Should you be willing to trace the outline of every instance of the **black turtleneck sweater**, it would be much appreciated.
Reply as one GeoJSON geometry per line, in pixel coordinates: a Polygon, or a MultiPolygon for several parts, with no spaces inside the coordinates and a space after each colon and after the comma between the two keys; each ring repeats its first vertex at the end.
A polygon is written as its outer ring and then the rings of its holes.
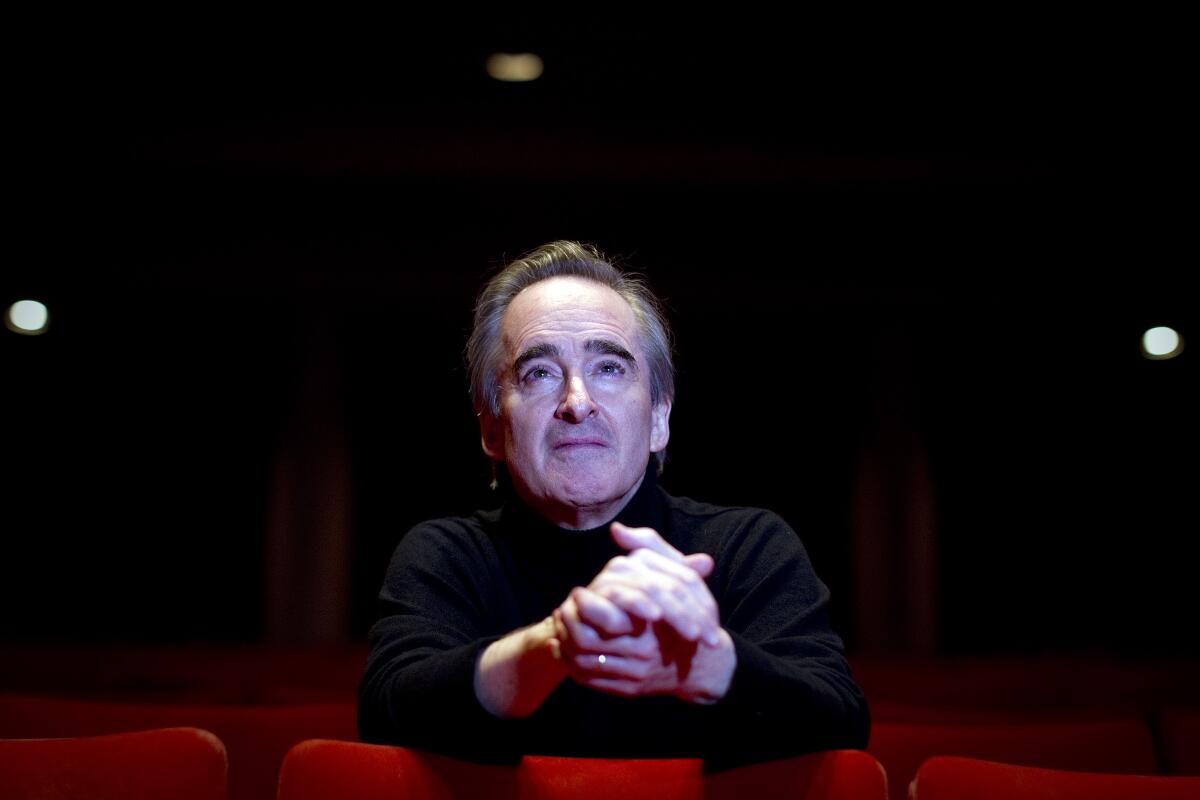
{"type": "Polygon", "coordinates": [[[718,507],[668,495],[657,486],[652,468],[635,495],[616,519],[628,525],[652,527],[682,553],[708,552],[717,565],[707,581],[736,650],[737,665],[728,694],[712,706],[693,705],[672,697],[622,698],[590,690],[566,679],[534,714],[523,720],[500,720],[483,709],[473,691],[476,658],[497,638],[546,618],[576,586],[587,585],[609,560],[623,552],[612,542],[607,526],[579,532],[557,528],[516,500],[495,511],[430,521],[414,527],[398,544],[380,593],[381,613],[369,636],[371,651],[359,695],[359,729],[363,741],[396,744],[482,761],[512,761],[524,753],[604,757],[703,757],[719,767],[826,749],[866,747],[869,725],[865,701],[850,675],[839,637],[830,629],[826,611],[828,591],[815,574],[798,536],[775,514],[759,509],[718,507]]]}

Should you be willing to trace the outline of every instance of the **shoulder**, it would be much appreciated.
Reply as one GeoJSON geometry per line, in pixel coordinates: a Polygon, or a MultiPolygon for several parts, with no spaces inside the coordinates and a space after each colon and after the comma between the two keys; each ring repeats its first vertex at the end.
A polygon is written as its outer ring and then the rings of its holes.
{"type": "Polygon", "coordinates": [[[697,523],[712,522],[729,525],[738,523],[747,524],[779,524],[786,525],[778,515],[767,509],[749,506],[722,506],[699,501],[689,497],[679,497],[668,494],[664,490],[663,494],[671,514],[675,518],[697,523]]]}
{"type": "Polygon", "coordinates": [[[669,498],[672,520],[672,543],[683,552],[705,552],[714,557],[715,567],[708,581],[719,604],[734,602],[751,595],[759,596],[761,605],[752,604],[744,608],[765,608],[768,604],[799,609],[817,607],[827,601],[828,590],[820,579],[799,536],[780,515],[767,509],[747,506],[718,506],[684,498],[669,498]]]}
{"type": "Polygon", "coordinates": [[[772,544],[777,547],[802,549],[799,538],[795,532],[780,515],[767,509],[749,506],[721,506],[699,501],[686,497],[675,497],[664,492],[673,534],[692,548],[684,552],[704,551],[715,555],[730,548],[755,547],[772,544]]]}
{"type": "Polygon", "coordinates": [[[462,565],[480,560],[489,560],[495,552],[494,529],[499,516],[499,511],[479,511],[471,515],[429,519],[416,524],[404,534],[394,551],[391,566],[393,570],[409,565],[436,565],[446,563],[462,565]]]}

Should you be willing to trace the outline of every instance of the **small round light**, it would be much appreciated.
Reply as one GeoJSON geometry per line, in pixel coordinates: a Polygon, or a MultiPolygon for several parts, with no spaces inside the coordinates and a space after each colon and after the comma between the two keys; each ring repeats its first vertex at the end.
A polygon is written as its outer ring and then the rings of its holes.
{"type": "Polygon", "coordinates": [[[27,335],[36,335],[46,331],[48,324],[48,311],[45,305],[37,301],[31,300],[23,300],[13,303],[9,308],[5,316],[6,327],[17,333],[27,335]]]}
{"type": "Polygon", "coordinates": [[[1159,326],[1147,330],[1142,337],[1142,352],[1148,359],[1161,360],[1172,358],[1180,354],[1183,348],[1182,338],[1177,331],[1169,327],[1159,326]]]}
{"type": "Polygon", "coordinates": [[[486,64],[488,75],[494,79],[507,82],[526,82],[535,80],[540,77],[543,71],[543,63],[541,58],[531,53],[496,53],[488,57],[486,64]]]}

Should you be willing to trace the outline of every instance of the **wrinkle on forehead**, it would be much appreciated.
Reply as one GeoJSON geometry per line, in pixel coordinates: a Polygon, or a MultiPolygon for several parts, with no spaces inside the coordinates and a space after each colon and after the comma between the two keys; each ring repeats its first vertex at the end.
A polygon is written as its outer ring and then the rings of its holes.
{"type": "Polygon", "coordinates": [[[514,298],[504,316],[501,328],[501,337],[510,360],[517,353],[538,342],[565,338],[582,344],[588,341],[610,339],[619,343],[636,353],[639,329],[634,311],[619,294],[607,286],[590,280],[572,277],[558,277],[539,282],[523,290],[514,298]]]}

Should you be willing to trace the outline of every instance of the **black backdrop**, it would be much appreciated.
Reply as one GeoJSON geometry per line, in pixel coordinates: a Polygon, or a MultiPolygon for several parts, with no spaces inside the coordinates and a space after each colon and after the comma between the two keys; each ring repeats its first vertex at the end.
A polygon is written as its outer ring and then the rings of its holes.
{"type": "MultiPolygon", "coordinates": [[[[952,36],[929,29],[746,20],[673,24],[596,18],[581,22],[412,26],[393,42],[360,30],[226,37],[174,23],[147,37],[34,26],[11,102],[16,138],[8,156],[15,205],[0,301],[36,297],[50,305],[53,327],[41,337],[0,336],[4,465],[3,637],[14,640],[256,641],[275,636],[268,618],[269,529],[281,503],[273,482],[288,459],[329,457],[304,445],[316,433],[344,467],[348,564],[342,635],[361,639],[387,555],[407,526],[427,516],[464,512],[490,502],[460,362],[472,300],[480,281],[504,259],[552,238],[581,238],[622,257],[665,298],[677,333],[679,378],[666,486],[714,502],[771,506],[794,523],[835,595],[834,619],[856,645],[855,601],[889,595],[858,572],[863,453],[882,452],[884,483],[906,509],[915,447],[928,467],[933,520],[937,650],[956,652],[1069,649],[1135,653],[1196,653],[1191,557],[1197,525],[1196,353],[1161,363],[1140,358],[1137,339],[1146,325],[1168,323],[1197,336],[1187,195],[1194,184],[1193,140],[1171,26],[1132,21],[948,21],[952,36]],[[489,82],[481,66],[491,49],[530,49],[545,55],[546,78],[525,86],[489,82]]],[[[303,517],[329,486],[311,475],[288,512],[303,517]]]]}

